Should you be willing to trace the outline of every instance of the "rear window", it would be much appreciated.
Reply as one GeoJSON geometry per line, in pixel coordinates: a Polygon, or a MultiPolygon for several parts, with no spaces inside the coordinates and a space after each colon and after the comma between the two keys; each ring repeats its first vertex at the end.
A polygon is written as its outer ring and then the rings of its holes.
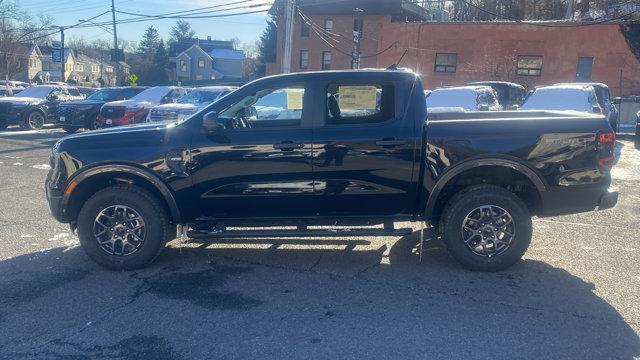
{"type": "Polygon", "coordinates": [[[394,87],[390,84],[347,84],[335,83],[328,86],[326,95],[327,101],[327,110],[326,125],[340,125],[361,124],[378,123],[393,119],[395,116],[394,87]]]}

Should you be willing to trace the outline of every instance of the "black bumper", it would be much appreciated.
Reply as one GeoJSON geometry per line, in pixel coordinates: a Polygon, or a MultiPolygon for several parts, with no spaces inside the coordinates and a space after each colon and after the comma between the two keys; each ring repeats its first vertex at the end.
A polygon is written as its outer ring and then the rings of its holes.
{"type": "Polygon", "coordinates": [[[541,192],[542,207],[539,216],[544,217],[557,216],[597,210],[603,210],[612,208],[617,204],[618,198],[618,192],[606,190],[601,187],[587,187],[589,188],[569,189],[563,189],[541,192]]]}

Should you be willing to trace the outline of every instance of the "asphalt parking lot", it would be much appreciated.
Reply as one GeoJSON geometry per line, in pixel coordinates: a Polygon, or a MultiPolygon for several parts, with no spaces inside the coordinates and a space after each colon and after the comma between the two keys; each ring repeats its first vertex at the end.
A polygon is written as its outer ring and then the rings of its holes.
{"type": "Polygon", "coordinates": [[[621,192],[619,205],[612,210],[535,220],[534,240],[523,262],[504,272],[489,274],[467,272],[451,260],[437,241],[430,241],[422,264],[415,253],[419,239],[418,232],[402,238],[337,239],[318,241],[266,239],[247,244],[230,241],[214,244],[172,242],[152,267],[136,272],[111,272],[94,265],[80,249],[76,237],[50,217],[44,196],[43,186],[49,149],[65,133],[53,129],[29,132],[7,131],[0,133],[0,359],[281,359],[285,358],[322,359],[456,359],[631,359],[640,357],[640,240],[637,226],[640,213],[640,153],[629,140],[618,142],[620,158],[613,172],[613,186],[621,192]]]}

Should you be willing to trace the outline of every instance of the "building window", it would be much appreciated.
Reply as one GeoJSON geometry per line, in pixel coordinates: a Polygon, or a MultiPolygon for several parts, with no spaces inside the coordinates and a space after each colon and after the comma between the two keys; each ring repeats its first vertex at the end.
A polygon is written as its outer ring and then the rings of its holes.
{"type": "Polygon", "coordinates": [[[185,72],[187,71],[187,62],[184,60],[180,60],[180,71],[185,72]]]}
{"type": "Polygon", "coordinates": [[[77,71],[84,71],[84,69],[83,64],[75,64],[74,68],[76,72],[77,71]]]}
{"type": "Polygon", "coordinates": [[[437,53],[436,58],[434,70],[436,72],[455,73],[457,68],[457,53],[437,53]]]}
{"type": "Polygon", "coordinates": [[[308,69],[309,63],[309,51],[307,50],[301,50],[300,53],[300,69],[304,69],[302,70],[308,69]]]}
{"type": "Polygon", "coordinates": [[[329,51],[324,51],[322,54],[322,70],[330,70],[331,68],[331,61],[332,53],[329,51]]]}
{"type": "Polygon", "coordinates": [[[199,58],[198,61],[198,68],[204,68],[205,66],[205,60],[203,58],[199,58]]]}
{"type": "Polygon", "coordinates": [[[108,73],[112,73],[113,71],[113,67],[109,66],[108,65],[105,69],[106,72],[108,73]]]}
{"type": "Polygon", "coordinates": [[[203,75],[196,75],[195,78],[196,81],[202,81],[203,79],[203,75]]]}
{"type": "Polygon", "coordinates": [[[302,18],[301,27],[301,37],[309,37],[310,35],[310,27],[308,23],[303,19],[302,18]]]}
{"type": "Polygon", "coordinates": [[[518,56],[517,61],[517,75],[530,76],[540,76],[543,64],[543,56],[518,56]]]}
{"type": "Polygon", "coordinates": [[[324,22],[324,30],[327,32],[332,32],[334,27],[334,24],[333,19],[325,19],[324,22]]]}
{"type": "Polygon", "coordinates": [[[100,70],[100,66],[98,65],[92,65],[91,67],[91,71],[94,73],[98,73],[100,70]]]}

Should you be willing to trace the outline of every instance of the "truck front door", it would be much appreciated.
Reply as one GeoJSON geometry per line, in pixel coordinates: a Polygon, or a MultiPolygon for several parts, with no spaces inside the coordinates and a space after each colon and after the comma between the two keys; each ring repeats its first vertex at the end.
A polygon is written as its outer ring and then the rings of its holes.
{"type": "Polygon", "coordinates": [[[415,184],[413,177],[415,157],[417,156],[414,124],[410,121],[404,121],[406,105],[407,94],[411,93],[411,87],[405,84],[383,81],[368,80],[359,82],[331,82],[323,84],[320,90],[326,103],[317,113],[322,115],[318,126],[314,130],[314,170],[315,174],[314,191],[317,214],[321,216],[341,218],[345,216],[381,217],[411,214],[415,203],[415,184]]]}
{"type": "Polygon", "coordinates": [[[197,191],[200,213],[204,218],[223,219],[302,217],[314,214],[309,204],[313,195],[313,176],[311,160],[312,150],[312,130],[306,109],[307,99],[304,83],[285,83],[281,81],[273,87],[244,89],[229,96],[219,110],[218,119],[221,129],[214,134],[196,130],[192,143],[191,160],[193,184],[197,191]]]}

